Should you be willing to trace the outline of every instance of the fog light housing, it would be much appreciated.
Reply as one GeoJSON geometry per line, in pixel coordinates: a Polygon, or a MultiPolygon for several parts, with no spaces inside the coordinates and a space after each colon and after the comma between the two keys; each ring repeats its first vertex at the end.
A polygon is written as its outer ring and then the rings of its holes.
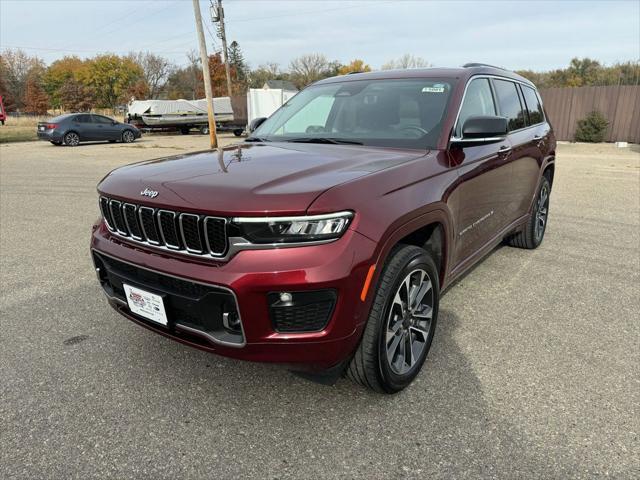
{"type": "Polygon", "coordinates": [[[334,310],[337,298],[336,290],[326,290],[291,292],[272,292],[267,295],[270,317],[273,328],[276,332],[296,332],[296,333],[321,331],[326,327],[334,310]]]}

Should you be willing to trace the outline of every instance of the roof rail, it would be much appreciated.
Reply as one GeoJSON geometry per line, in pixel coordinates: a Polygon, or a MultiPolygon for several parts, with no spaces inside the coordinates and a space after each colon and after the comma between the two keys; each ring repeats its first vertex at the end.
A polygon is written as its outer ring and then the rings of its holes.
{"type": "Polygon", "coordinates": [[[477,63],[471,62],[473,63],[467,63],[463,65],[463,68],[480,67],[487,67],[494,68],[502,70],[508,70],[503,67],[496,66],[488,64],[482,63],[477,63]]]}
{"type": "Polygon", "coordinates": [[[355,74],[366,73],[363,71],[350,71],[352,72],[348,72],[347,75],[350,75],[355,74]]]}

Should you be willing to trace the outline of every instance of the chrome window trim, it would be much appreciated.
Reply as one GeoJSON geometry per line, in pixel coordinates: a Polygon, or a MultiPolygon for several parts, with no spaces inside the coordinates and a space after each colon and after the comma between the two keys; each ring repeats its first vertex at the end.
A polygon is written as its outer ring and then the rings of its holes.
{"type": "Polygon", "coordinates": [[[219,258],[223,257],[225,255],[225,251],[229,251],[229,246],[230,240],[227,235],[227,231],[228,219],[223,217],[214,217],[208,216],[204,218],[203,226],[205,239],[205,243],[208,253],[213,256],[219,258]],[[214,252],[210,244],[209,237],[207,233],[207,222],[210,220],[221,220],[224,222],[224,226],[225,244],[224,249],[220,252],[214,252]]]}
{"type": "MultiPolygon", "coordinates": [[[[153,208],[140,205],[138,209],[138,214],[142,231],[146,239],[147,240],[141,240],[142,243],[146,243],[153,246],[160,246],[162,243],[150,240],[149,236],[146,231],[144,227],[144,223],[142,217],[142,210],[151,210],[151,215],[155,222],[155,209],[153,208]]],[[[159,234],[159,229],[158,232],[159,234]]]]}
{"type": "MultiPolygon", "coordinates": [[[[538,95],[538,91],[536,87],[523,81],[504,76],[492,74],[477,74],[470,77],[466,83],[462,98],[460,102],[453,127],[453,132],[448,142],[455,142],[460,140],[455,136],[455,132],[459,119],[462,106],[466,97],[467,91],[470,84],[473,80],[481,78],[495,79],[509,81],[526,86],[533,89],[538,95]]],[[[510,131],[507,132],[507,136],[513,133],[539,126],[540,124],[536,124],[523,127],[519,129],[510,131]]],[[[497,99],[494,97],[495,106],[499,107],[497,99]]],[[[545,120],[543,123],[547,122],[545,116],[545,120]]]]}
{"type": "MultiPolygon", "coordinates": [[[[163,242],[168,249],[173,250],[182,250],[181,245],[173,245],[168,243],[165,237],[164,232],[162,227],[161,214],[166,213],[171,214],[175,227],[176,212],[162,209],[158,209],[156,213],[157,218],[157,222],[161,238],[162,238],[163,242]]],[[[180,233],[176,231],[176,234],[180,233]]]]}
{"type": "MultiPolygon", "coordinates": [[[[130,236],[135,240],[142,241],[144,241],[144,238],[135,236],[127,219],[127,217],[125,213],[125,209],[128,205],[129,206],[133,207],[134,211],[134,216],[138,217],[137,216],[138,206],[134,204],[130,203],[125,203],[122,205],[122,209],[124,221],[129,231],[130,236]]],[[[144,233],[142,226],[140,224],[140,230],[144,233]]]]}
{"type": "MultiPolygon", "coordinates": [[[[190,253],[202,254],[206,252],[204,252],[204,247],[200,250],[191,249],[188,245],[184,233],[183,222],[183,218],[188,217],[195,217],[196,219],[198,232],[199,234],[199,224],[201,220],[201,216],[199,215],[188,213],[180,213],[178,217],[179,228],[181,237],[186,251],[190,253]]],[[[200,238],[200,242],[202,245],[202,241],[200,238]]],[[[206,239],[206,232],[205,237],[206,239]]]]}
{"type": "MultiPolygon", "coordinates": [[[[177,279],[183,281],[197,284],[209,287],[216,288],[229,292],[233,296],[237,313],[241,328],[242,336],[242,343],[225,342],[217,339],[209,334],[203,336],[209,338],[215,343],[226,346],[240,348],[246,346],[246,337],[243,326],[242,316],[237,296],[231,288],[218,284],[208,283],[179,276],[149,268],[133,263],[92,248],[91,250],[101,255],[126,264],[161,275],[177,279]]],[[[108,298],[128,307],[128,304],[117,298],[109,295],[103,290],[103,291],[108,298]]],[[[191,329],[200,335],[207,333],[196,329],[191,329]]],[[[176,322],[176,326],[179,325],[183,328],[183,325],[176,322]]]]}
{"type": "MultiPolygon", "coordinates": [[[[120,213],[122,216],[124,221],[124,215],[121,209],[122,205],[123,202],[114,199],[110,199],[109,202],[109,206],[114,223],[115,230],[117,233],[126,237],[129,237],[129,233],[125,231],[123,231],[119,229],[113,212],[114,204],[116,203],[121,207],[117,207],[115,208],[120,208],[120,213]]],[[[125,224],[126,226],[126,222],[125,220],[125,224]]]]}

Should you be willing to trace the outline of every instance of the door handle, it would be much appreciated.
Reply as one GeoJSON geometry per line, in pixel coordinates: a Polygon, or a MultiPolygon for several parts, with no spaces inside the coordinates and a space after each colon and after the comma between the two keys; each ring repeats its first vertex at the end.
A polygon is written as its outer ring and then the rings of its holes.
{"type": "Polygon", "coordinates": [[[536,135],[535,134],[533,138],[534,140],[538,140],[542,139],[542,136],[537,134],[536,135]]]}
{"type": "Polygon", "coordinates": [[[511,151],[511,147],[506,145],[504,145],[500,147],[498,151],[498,154],[503,154],[507,153],[511,151]]]}

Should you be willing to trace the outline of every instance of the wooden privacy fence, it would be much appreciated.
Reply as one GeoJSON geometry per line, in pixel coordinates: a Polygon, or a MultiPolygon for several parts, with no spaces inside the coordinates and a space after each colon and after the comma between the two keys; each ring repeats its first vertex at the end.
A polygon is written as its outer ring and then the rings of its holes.
{"type": "Polygon", "coordinates": [[[610,142],[617,141],[626,141],[640,144],[640,86],[588,86],[586,87],[564,87],[540,89],[541,94],[546,112],[553,127],[558,140],[574,141],[578,121],[584,118],[592,111],[597,110],[605,116],[609,123],[605,140],[610,142]]]}

